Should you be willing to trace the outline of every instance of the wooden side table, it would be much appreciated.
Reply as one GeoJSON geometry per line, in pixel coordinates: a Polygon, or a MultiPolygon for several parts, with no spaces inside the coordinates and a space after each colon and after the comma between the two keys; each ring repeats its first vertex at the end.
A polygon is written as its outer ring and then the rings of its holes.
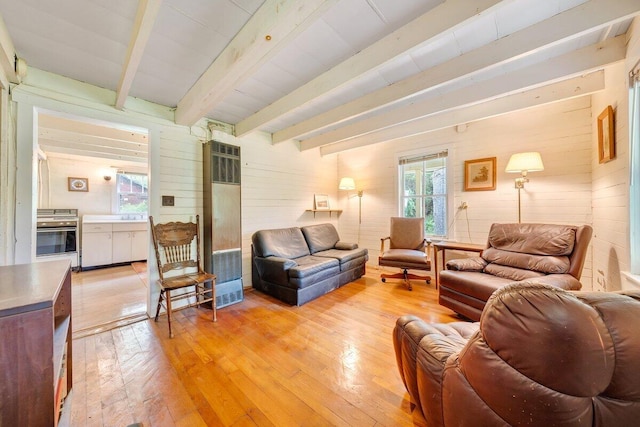
{"type": "Polygon", "coordinates": [[[439,273],[440,269],[438,263],[438,252],[442,250],[442,269],[444,269],[446,261],[446,250],[454,250],[470,252],[474,252],[481,254],[486,247],[485,245],[458,242],[444,241],[433,242],[434,252],[433,258],[434,262],[434,269],[436,281],[436,287],[439,286],[439,273]]]}

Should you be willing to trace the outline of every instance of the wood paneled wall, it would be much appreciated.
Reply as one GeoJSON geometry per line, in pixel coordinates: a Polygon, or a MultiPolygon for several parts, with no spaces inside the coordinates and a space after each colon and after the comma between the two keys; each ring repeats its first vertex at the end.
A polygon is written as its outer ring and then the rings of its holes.
{"type": "MultiPolygon", "coordinates": [[[[344,210],[340,222],[340,234],[350,239],[359,239],[361,245],[369,248],[371,261],[376,263],[380,245],[380,238],[388,234],[389,217],[398,214],[398,191],[397,158],[407,153],[436,152],[446,147],[449,151],[453,196],[451,205],[453,232],[450,238],[464,242],[485,243],[490,225],[495,222],[517,222],[517,191],[514,187],[515,174],[507,174],[504,170],[511,154],[526,151],[540,151],[546,170],[529,174],[530,181],[522,192],[522,222],[552,223],[581,225],[592,223],[591,203],[592,122],[590,97],[587,96],[526,110],[467,124],[466,128],[448,129],[384,143],[339,154],[338,176],[353,176],[359,189],[364,190],[362,224],[357,221],[357,200],[341,194],[340,203],[344,210]],[[464,192],[464,160],[497,157],[497,187],[495,191],[464,192]],[[465,210],[456,208],[464,201],[469,207],[465,210]]],[[[586,290],[591,287],[591,257],[589,254],[582,277],[586,290]]]]}
{"type": "Polygon", "coordinates": [[[592,140],[593,150],[592,160],[593,170],[593,224],[596,231],[592,245],[593,250],[594,290],[609,291],[633,287],[621,273],[630,269],[630,244],[638,244],[630,242],[629,169],[629,88],[628,73],[640,62],[640,19],[636,18],[629,32],[626,61],[610,67],[606,75],[606,90],[593,95],[593,136],[592,140]],[[614,110],[616,150],[616,158],[606,163],[599,164],[598,150],[597,117],[609,104],[614,110]]]}
{"type": "Polygon", "coordinates": [[[331,216],[324,212],[314,214],[305,211],[313,207],[314,194],[328,194],[331,209],[336,209],[337,201],[337,169],[335,155],[322,157],[317,150],[300,152],[296,143],[290,142],[272,144],[268,135],[263,133],[255,133],[242,138],[238,138],[215,130],[211,138],[223,142],[241,146],[242,215],[243,282],[245,287],[251,286],[251,237],[257,230],[301,226],[317,223],[330,222],[337,226],[338,216],[334,212],[331,216]]]}
{"type": "MultiPolygon", "coordinates": [[[[115,214],[116,207],[115,202],[116,180],[105,181],[103,177],[114,162],[108,159],[94,158],[66,158],[60,155],[49,154],[41,167],[38,208],[78,208],[80,216],[90,214],[96,214],[100,215],[115,214]],[[68,177],[83,177],[89,179],[89,192],[68,192],[68,177]]],[[[147,173],[147,165],[142,164],[135,167],[131,166],[123,167],[127,172],[147,173]]]]}

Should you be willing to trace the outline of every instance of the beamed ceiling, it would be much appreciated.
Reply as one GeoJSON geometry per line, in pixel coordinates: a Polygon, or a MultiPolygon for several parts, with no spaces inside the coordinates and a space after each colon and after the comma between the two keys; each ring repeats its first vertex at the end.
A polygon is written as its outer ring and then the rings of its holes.
{"type": "Polygon", "coordinates": [[[417,134],[602,90],[606,67],[625,58],[627,32],[634,17],[640,14],[639,0],[303,0],[19,0],[0,0],[0,12],[16,54],[30,66],[116,91],[115,108],[125,109],[132,96],[175,108],[175,122],[190,126],[203,117],[233,125],[237,137],[259,130],[271,133],[274,144],[292,139],[299,141],[300,150],[319,149],[324,154],[417,134]]]}

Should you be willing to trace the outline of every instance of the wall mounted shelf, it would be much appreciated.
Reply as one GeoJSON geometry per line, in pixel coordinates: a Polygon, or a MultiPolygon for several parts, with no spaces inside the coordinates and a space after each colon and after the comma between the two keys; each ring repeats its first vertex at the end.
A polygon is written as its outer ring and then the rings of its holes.
{"type": "Polygon", "coordinates": [[[343,212],[340,210],[329,209],[331,210],[323,209],[321,210],[307,209],[306,212],[313,212],[314,218],[315,218],[317,212],[324,213],[329,213],[330,218],[332,215],[332,213],[336,213],[336,215],[338,215],[343,212]]]}

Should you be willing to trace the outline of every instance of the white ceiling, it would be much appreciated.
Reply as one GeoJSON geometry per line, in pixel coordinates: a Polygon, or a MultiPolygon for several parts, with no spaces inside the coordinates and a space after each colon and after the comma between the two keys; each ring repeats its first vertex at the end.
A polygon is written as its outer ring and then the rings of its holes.
{"type": "Polygon", "coordinates": [[[176,122],[190,125],[202,117],[233,124],[238,137],[254,130],[272,132],[274,143],[290,139],[300,140],[301,150],[320,147],[323,154],[470,121],[489,115],[600,90],[604,82],[597,71],[625,58],[625,35],[633,18],[640,13],[639,0],[303,0],[19,0],[0,0],[0,11],[18,56],[34,67],[116,91],[124,106],[128,95],[176,108],[176,122]]]}

